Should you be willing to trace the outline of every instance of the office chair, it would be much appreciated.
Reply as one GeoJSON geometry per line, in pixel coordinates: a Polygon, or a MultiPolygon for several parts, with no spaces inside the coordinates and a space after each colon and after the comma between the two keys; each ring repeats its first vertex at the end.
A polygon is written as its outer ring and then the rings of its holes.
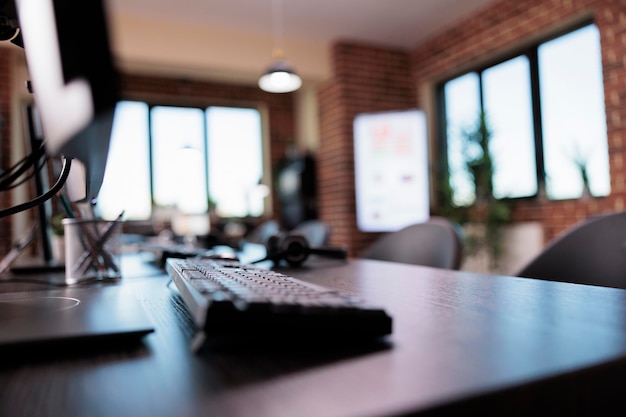
{"type": "Polygon", "coordinates": [[[313,219],[304,221],[295,226],[291,231],[292,232],[298,233],[305,237],[308,243],[312,247],[319,247],[329,245],[331,234],[331,226],[320,220],[313,219]]]}
{"type": "Polygon", "coordinates": [[[626,212],[611,213],[593,216],[573,226],[548,244],[544,250],[518,272],[516,276],[575,283],[619,288],[626,289],[626,212]]]}
{"type": "Polygon", "coordinates": [[[272,219],[263,221],[259,224],[244,237],[245,242],[261,244],[265,245],[271,236],[279,232],[280,228],[278,222],[272,219]]]}
{"type": "Polygon", "coordinates": [[[427,266],[446,269],[457,270],[461,267],[463,252],[463,238],[459,227],[447,219],[440,217],[431,217],[428,221],[410,225],[397,231],[384,235],[376,240],[361,253],[360,258],[381,260],[427,266]]]}

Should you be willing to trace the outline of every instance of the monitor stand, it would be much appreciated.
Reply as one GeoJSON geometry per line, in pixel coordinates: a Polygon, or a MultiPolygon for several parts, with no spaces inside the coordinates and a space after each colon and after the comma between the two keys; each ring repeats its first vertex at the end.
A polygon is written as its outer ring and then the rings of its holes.
{"type": "Polygon", "coordinates": [[[52,244],[52,238],[50,233],[48,220],[50,211],[49,200],[37,207],[38,211],[38,228],[39,241],[41,252],[40,256],[22,257],[15,262],[10,269],[14,274],[31,274],[51,272],[63,272],[65,268],[64,262],[56,260],[53,253],[52,244]]]}
{"type": "Polygon", "coordinates": [[[0,273],[9,270],[15,274],[31,274],[51,272],[61,272],[65,270],[64,265],[57,263],[54,259],[44,260],[38,257],[22,257],[23,253],[36,239],[37,233],[40,228],[39,224],[34,224],[33,227],[18,240],[4,257],[0,259],[0,273]]]}
{"type": "MultiPolygon", "coordinates": [[[[37,208],[37,228],[39,235],[39,245],[41,249],[41,258],[35,257],[28,257],[21,260],[16,260],[16,264],[11,267],[11,271],[16,274],[23,273],[39,273],[64,271],[64,265],[56,261],[53,256],[50,223],[52,208],[50,200],[40,204],[37,208]]],[[[26,122],[26,132],[29,140],[30,150],[32,152],[42,146],[43,142],[43,136],[41,130],[37,112],[35,107],[27,104],[24,108],[24,118],[26,122]]],[[[43,195],[50,187],[48,177],[48,162],[45,162],[41,168],[33,176],[36,195],[43,195]]],[[[30,237],[30,241],[27,246],[35,240],[35,236],[25,236],[24,240],[30,237]]],[[[36,233],[31,230],[29,234],[36,233]]]]}

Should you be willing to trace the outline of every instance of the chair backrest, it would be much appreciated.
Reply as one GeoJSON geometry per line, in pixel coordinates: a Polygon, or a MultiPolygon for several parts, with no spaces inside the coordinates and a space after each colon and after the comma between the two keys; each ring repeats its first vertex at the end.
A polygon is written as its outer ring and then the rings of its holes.
{"type": "Polygon", "coordinates": [[[454,223],[442,217],[431,217],[428,221],[411,225],[397,231],[386,234],[377,239],[361,253],[360,258],[381,260],[442,268],[456,270],[460,269],[463,253],[463,243],[461,230],[454,223]]]}
{"type": "Polygon", "coordinates": [[[245,241],[251,243],[256,243],[265,245],[270,237],[280,231],[280,227],[277,221],[270,219],[265,221],[264,221],[258,225],[251,231],[245,236],[245,241]]]}
{"type": "Polygon", "coordinates": [[[331,233],[331,226],[320,220],[307,220],[295,226],[292,230],[292,232],[296,232],[301,234],[306,238],[307,242],[310,247],[321,247],[329,244],[331,233]]]}
{"type": "Polygon", "coordinates": [[[518,272],[516,276],[592,285],[621,288],[626,289],[626,212],[618,212],[593,216],[573,226],[548,244],[543,251],[518,272]]]}

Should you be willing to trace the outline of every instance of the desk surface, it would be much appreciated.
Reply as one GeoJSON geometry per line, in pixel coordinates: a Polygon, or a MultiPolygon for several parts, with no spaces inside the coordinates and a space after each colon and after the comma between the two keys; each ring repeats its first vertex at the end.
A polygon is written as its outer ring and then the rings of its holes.
{"type": "MultiPolygon", "coordinates": [[[[61,356],[44,354],[35,358],[0,358],[0,416],[286,416],[358,416],[437,415],[477,412],[523,416],[538,412],[589,414],[603,408],[626,407],[621,397],[626,377],[626,290],[612,289],[520,278],[471,274],[369,260],[330,261],[288,272],[305,280],[359,294],[375,304],[384,306],[395,320],[389,349],[366,351],[350,349],[299,351],[240,350],[191,352],[189,347],[194,331],[174,287],[168,285],[166,275],[135,265],[119,285],[131,285],[157,330],[145,337],[139,346],[80,352],[61,356]]],[[[0,291],[42,288],[37,285],[1,284],[0,291]]]]}

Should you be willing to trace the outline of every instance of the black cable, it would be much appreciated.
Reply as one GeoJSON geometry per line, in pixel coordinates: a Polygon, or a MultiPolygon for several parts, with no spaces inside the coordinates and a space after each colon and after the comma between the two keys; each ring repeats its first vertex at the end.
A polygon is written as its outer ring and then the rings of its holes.
{"type": "Polygon", "coordinates": [[[45,193],[29,201],[0,211],[0,218],[20,212],[34,207],[43,203],[53,197],[64,185],[70,172],[71,164],[71,159],[64,157],[60,175],[56,183],[45,193]]]}
{"type": "MultiPolygon", "coordinates": [[[[35,150],[18,161],[11,167],[1,173],[0,174],[0,179],[1,179],[13,173],[17,169],[25,165],[28,166],[33,165],[36,161],[40,159],[43,154],[45,153],[45,149],[43,144],[35,150]]],[[[2,180],[6,182],[6,179],[2,180]]]]}
{"type": "Polygon", "coordinates": [[[15,164],[0,175],[0,190],[5,190],[13,187],[11,183],[17,180],[25,172],[33,166],[37,164],[45,154],[43,146],[32,153],[15,164]]]}
{"type": "Polygon", "coordinates": [[[38,166],[33,168],[33,169],[29,174],[22,178],[19,182],[11,184],[2,190],[3,191],[4,191],[16,188],[21,185],[27,182],[38,174],[46,165],[47,159],[49,158],[41,158],[38,162],[38,166]]]}

